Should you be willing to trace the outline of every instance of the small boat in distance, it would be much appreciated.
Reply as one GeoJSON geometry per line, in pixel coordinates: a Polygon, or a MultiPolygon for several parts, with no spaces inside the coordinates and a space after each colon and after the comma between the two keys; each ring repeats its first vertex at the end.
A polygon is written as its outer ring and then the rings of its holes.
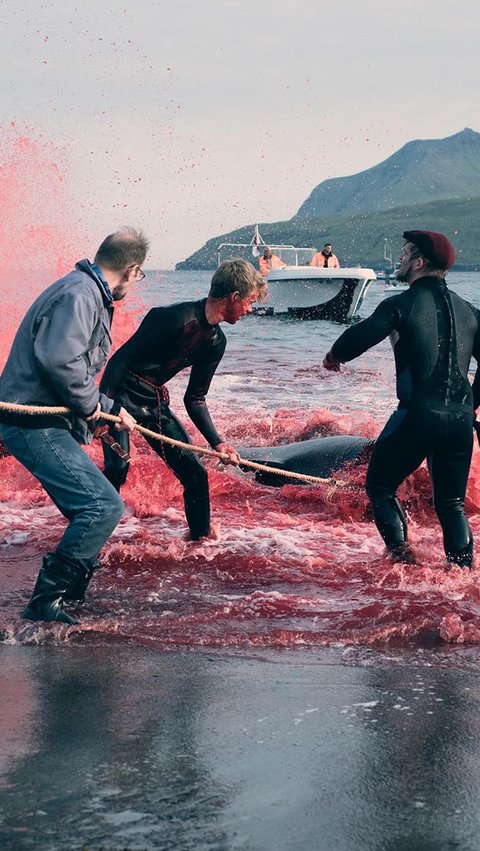
{"type": "MultiPolygon", "coordinates": [[[[317,249],[283,244],[268,244],[271,251],[278,256],[284,265],[280,268],[271,269],[267,275],[268,291],[267,299],[255,312],[261,315],[288,315],[298,319],[323,320],[346,323],[355,319],[371,282],[377,278],[373,269],[354,267],[333,268],[313,267],[308,264],[317,249]]],[[[257,225],[250,243],[222,243],[217,250],[217,261],[219,266],[224,260],[237,256],[247,259],[249,251],[254,258],[261,256],[267,245],[260,235],[257,225]]]]}
{"type": "Polygon", "coordinates": [[[380,271],[375,272],[379,281],[385,281],[386,285],[395,286],[404,286],[399,282],[397,282],[396,275],[399,268],[399,264],[393,262],[392,255],[392,250],[387,238],[384,238],[384,268],[380,271]]]}

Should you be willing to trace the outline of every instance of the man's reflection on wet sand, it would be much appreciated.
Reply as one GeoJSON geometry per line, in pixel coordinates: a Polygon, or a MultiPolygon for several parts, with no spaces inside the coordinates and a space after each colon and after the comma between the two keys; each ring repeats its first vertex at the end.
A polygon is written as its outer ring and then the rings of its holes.
{"type": "Polygon", "coordinates": [[[37,693],[27,668],[19,663],[23,651],[19,647],[18,652],[2,654],[0,680],[0,789],[8,786],[8,776],[11,769],[25,756],[33,753],[36,749],[36,732],[35,717],[37,713],[37,693]]]}
{"type": "MultiPolygon", "coordinates": [[[[22,681],[23,709],[18,715],[14,739],[23,741],[23,749],[10,753],[6,787],[0,794],[0,843],[3,849],[38,847],[34,841],[50,848],[87,847],[133,847],[150,848],[168,839],[169,847],[192,848],[199,830],[222,850],[225,837],[216,823],[227,798],[227,790],[216,785],[201,759],[196,717],[201,716],[205,690],[211,689],[207,667],[186,656],[180,663],[177,655],[157,657],[135,652],[115,654],[115,647],[89,648],[51,647],[12,648],[16,657],[12,683],[22,681]]],[[[1,746],[4,759],[9,749],[1,746]]]]}

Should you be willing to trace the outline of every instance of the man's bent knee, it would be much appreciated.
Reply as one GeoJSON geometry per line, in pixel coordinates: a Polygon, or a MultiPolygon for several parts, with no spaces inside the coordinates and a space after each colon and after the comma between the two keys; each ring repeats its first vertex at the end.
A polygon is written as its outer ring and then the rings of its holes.
{"type": "Polygon", "coordinates": [[[99,506],[97,522],[104,522],[112,528],[115,528],[122,516],[124,511],[124,502],[116,490],[113,488],[99,500],[99,506]]]}

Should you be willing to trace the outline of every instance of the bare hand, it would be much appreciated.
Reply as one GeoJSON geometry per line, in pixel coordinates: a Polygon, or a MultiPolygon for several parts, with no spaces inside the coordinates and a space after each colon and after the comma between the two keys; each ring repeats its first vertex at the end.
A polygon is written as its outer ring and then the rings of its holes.
{"type": "Polygon", "coordinates": [[[221,460],[222,462],[227,464],[238,465],[240,461],[240,457],[234,447],[229,444],[223,441],[214,447],[215,451],[223,455],[227,455],[229,457],[221,460]]]}
{"type": "Polygon", "coordinates": [[[101,413],[101,406],[99,401],[95,410],[90,416],[84,418],[88,422],[98,419],[101,413]]]}
{"type": "Polygon", "coordinates": [[[136,421],[132,415],[121,406],[118,416],[120,418],[120,422],[115,422],[114,427],[119,431],[133,431],[136,425],[136,421]]]}

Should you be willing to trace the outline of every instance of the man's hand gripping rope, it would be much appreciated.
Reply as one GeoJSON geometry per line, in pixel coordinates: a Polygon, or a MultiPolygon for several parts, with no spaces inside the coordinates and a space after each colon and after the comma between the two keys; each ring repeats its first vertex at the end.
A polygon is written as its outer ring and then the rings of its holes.
{"type": "MultiPolygon", "coordinates": [[[[337,479],[333,477],[323,478],[281,469],[240,458],[234,449],[227,444],[219,444],[216,450],[179,441],[146,428],[138,424],[135,420],[125,409],[121,408],[117,414],[111,414],[101,411],[97,408],[94,413],[86,420],[93,422],[97,419],[113,423],[119,430],[137,431],[148,437],[165,442],[187,451],[205,455],[216,458],[224,464],[232,463],[239,466],[270,473],[289,479],[294,479],[308,483],[327,485],[327,500],[331,500],[337,488],[347,488],[351,490],[356,490],[357,486],[337,479]],[[227,451],[216,451],[220,448],[227,451]]],[[[22,405],[14,403],[0,402],[0,409],[13,413],[34,414],[66,414],[72,412],[66,407],[46,407],[22,405]]],[[[109,440],[116,442],[109,435],[109,440]]],[[[130,460],[129,455],[123,460],[130,460]]],[[[99,436],[104,439],[103,432],[99,436]]],[[[99,431],[104,431],[100,425],[99,431]]]]}

